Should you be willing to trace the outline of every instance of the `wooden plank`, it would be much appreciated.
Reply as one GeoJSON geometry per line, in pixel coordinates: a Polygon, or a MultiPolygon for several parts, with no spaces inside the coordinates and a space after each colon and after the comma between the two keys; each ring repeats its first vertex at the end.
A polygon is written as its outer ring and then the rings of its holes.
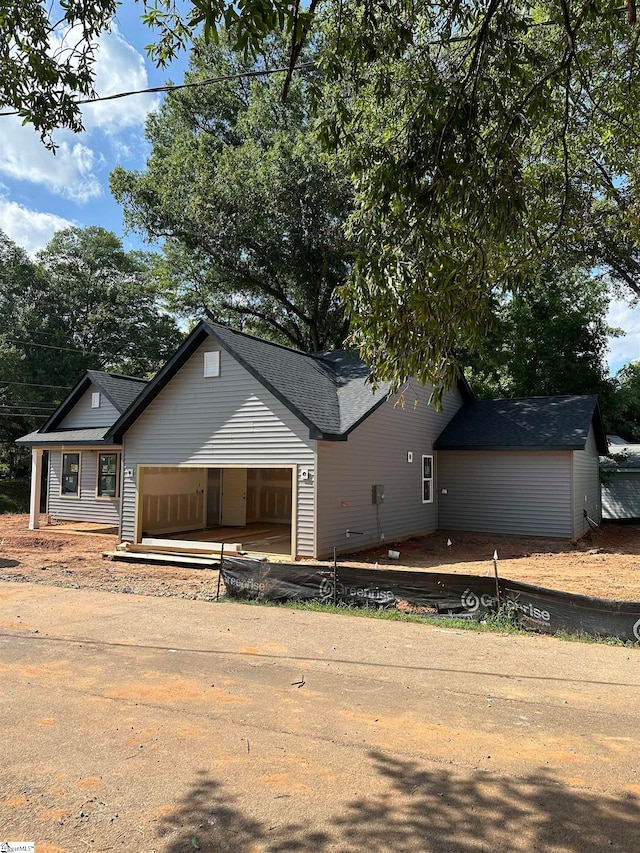
{"type": "Polygon", "coordinates": [[[164,539],[152,537],[142,539],[140,543],[130,545],[129,549],[133,551],[139,550],[156,551],[163,551],[179,553],[220,553],[224,547],[225,553],[236,553],[243,548],[241,543],[228,543],[212,542],[196,540],[164,539]]]}
{"type": "Polygon", "coordinates": [[[197,556],[184,556],[175,554],[123,551],[105,551],[102,555],[118,561],[166,563],[180,565],[188,565],[203,568],[214,568],[220,566],[220,561],[197,556]]]}

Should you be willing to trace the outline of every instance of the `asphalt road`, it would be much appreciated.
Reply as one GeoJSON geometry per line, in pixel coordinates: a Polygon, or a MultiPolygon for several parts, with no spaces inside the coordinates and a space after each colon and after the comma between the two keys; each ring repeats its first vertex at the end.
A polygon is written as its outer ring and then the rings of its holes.
{"type": "Polygon", "coordinates": [[[95,850],[258,853],[262,851],[420,851],[462,853],[481,851],[640,852],[640,651],[564,642],[549,638],[497,636],[361,618],[276,609],[6,583],[0,585],[0,840],[34,840],[37,853],[95,850]]]}

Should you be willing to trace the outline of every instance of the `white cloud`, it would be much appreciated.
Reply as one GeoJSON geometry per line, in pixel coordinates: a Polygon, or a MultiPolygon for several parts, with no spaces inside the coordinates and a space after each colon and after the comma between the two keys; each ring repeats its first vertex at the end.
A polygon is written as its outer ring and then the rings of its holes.
{"type": "MultiPolygon", "coordinates": [[[[124,92],[148,88],[148,79],[143,56],[123,38],[115,24],[110,31],[99,38],[95,69],[95,88],[98,95],[102,97],[124,92]]],[[[88,131],[98,128],[112,135],[124,129],[143,125],[147,115],[150,111],[157,108],[159,101],[158,95],[144,94],[83,106],[83,120],[88,131]]]]}
{"type": "Polygon", "coordinates": [[[44,147],[38,134],[29,126],[22,126],[18,117],[6,117],[0,123],[0,172],[7,176],[42,186],[52,192],[77,202],[84,202],[101,195],[103,191],[97,173],[104,165],[104,157],[79,141],[68,131],[58,131],[54,137],[58,148],[55,154],[44,147]]]}
{"type": "Polygon", "coordinates": [[[640,357],[640,306],[630,306],[627,301],[618,299],[611,302],[606,320],[610,326],[622,329],[625,333],[623,337],[609,339],[609,356],[608,361],[611,373],[615,374],[623,365],[640,357]]]}
{"type": "Polygon", "coordinates": [[[47,244],[56,231],[72,226],[72,222],[54,214],[39,211],[31,210],[7,199],[0,198],[0,230],[4,231],[8,237],[24,249],[32,256],[47,244]]]}
{"type": "MultiPolygon", "coordinates": [[[[159,98],[153,95],[136,95],[127,98],[89,105],[83,108],[83,119],[86,129],[85,134],[75,135],[65,129],[54,132],[54,141],[58,147],[55,155],[44,147],[39,136],[29,125],[23,127],[18,117],[6,117],[0,121],[0,174],[45,188],[51,192],[76,202],[83,203],[103,195],[108,161],[99,148],[104,148],[106,135],[111,152],[107,158],[128,159],[132,154],[132,131],[141,130],[148,112],[158,106],[159,98]],[[126,131],[128,135],[124,140],[117,135],[126,131]]],[[[148,87],[148,80],[143,56],[125,40],[114,24],[112,31],[101,36],[96,54],[96,91],[102,96],[148,87]]],[[[74,29],[57,39],[57,48],[64,43],[73,43],[74,29]]]]}

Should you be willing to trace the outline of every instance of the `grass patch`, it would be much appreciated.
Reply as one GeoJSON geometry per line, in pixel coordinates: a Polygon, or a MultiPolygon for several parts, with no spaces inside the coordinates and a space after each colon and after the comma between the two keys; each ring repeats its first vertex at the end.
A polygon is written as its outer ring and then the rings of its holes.
{"type": "MultiPolygon", "coordinates": [[[[522,627],[517,621],[517,612],[512,608],[502,607],[495,613],[485,614],[481,617],[432,616],[407,613],[393,609],[357,607],[346,604],[326,604],[319,601],[290,601],[281,603],[239,598],[224,595],[220,599],[226,603],[237,603],[246,605],[307,611],[399,622],[417,623],[446,628],[496,634],[530,636],[535,633],[522,627]]],[[[640,649],[640,643],[581,632],[573,633],[561,631],[554,634],[536,634],[540,636],[547,636],[566,641],[602,644],[629,648],[640,649]]]]}
{"type": "Polygon", "coordinates": [[[15,480],[7,479],[0,479],[0,514],[7,513],[25,513],[29,511],[30,495],[30,485],[28,480],[19,479],[15,480]]]}
{"type": "Polygon", "coordinates": [[[569,642],[588,643],[597,643],[612,646],[636,649],[640,649],[640,643],[615,637],[611,637],[600,635],[593,635],[583,631],[575,632],[560,631],[553,635],[558,638],[569,642]]]}
{"type": "Polygon", "coordinates": [[[514,621],[511,610],[507,619],[500,613],[486,615],[480,619],[472,617],[434,616],[413,614],[394,609],[359,607],[346,604],[326,604],[319,601],[292,601],[280,603],[230,597],[225,595],[220,599],[228,603],[239,603],[247,605],[299,610],[340,615],[346,615],[390,621],[416,623],[456,629],[507,634],[529,634],[514,621]]]}

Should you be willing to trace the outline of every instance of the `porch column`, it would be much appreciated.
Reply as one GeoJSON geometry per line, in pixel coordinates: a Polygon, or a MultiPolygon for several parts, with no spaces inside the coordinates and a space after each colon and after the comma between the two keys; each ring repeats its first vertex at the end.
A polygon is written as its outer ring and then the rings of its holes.
{"type": "Polygon", "coordinates": [[[31,477],[30,510],[29,529],[39,529],[40,523],[40,503],[41,481],[42,462],[43,450],[32,447],[32,454],[31,477]]]}

